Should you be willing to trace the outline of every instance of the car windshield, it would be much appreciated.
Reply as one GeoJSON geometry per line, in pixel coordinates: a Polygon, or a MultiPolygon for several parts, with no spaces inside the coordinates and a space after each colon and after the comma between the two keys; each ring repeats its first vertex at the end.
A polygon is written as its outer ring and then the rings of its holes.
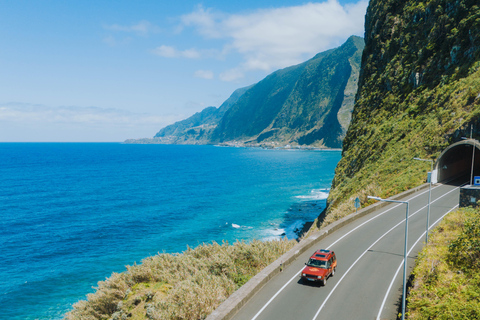
{"type": "Polygon", "coordinates": [[[307,264],[309,266],[313,267],[326,268],[327,262],[327,261],[312,259],[310,259],[307,264]]]}

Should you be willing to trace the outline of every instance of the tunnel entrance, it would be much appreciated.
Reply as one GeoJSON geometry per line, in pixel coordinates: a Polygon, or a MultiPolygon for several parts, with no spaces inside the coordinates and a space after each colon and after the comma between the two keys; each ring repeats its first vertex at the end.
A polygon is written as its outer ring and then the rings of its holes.
{"type": "Polygon", "coordinates": [[[470,183],[472,164],[472,156],[473,158],[473,176],[480,176],[480,142],[473,139],[469,139],[454,143],[444,150],[436,161],[432,178],[432,182],[436,182],[449,183],[447,182],[461,179],[463,183],[466,182],[470,183]]]}

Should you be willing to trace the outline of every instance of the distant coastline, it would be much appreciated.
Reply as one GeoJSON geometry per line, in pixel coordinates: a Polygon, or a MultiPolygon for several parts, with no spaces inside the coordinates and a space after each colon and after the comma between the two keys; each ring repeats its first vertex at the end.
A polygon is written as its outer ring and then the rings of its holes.
{"type": "MultiPolygon", "coordinates": [[[[299,145],[284,145],[280,143],[273,142],[265,143],[249,143],[237,142],[226,142],[222,143],[214,144],[215,146],[228,147],[242,147],[251,148],[274,149],[303,150],[311,150],[334,151],[341,151],[341,148],[337,148],[319,147],[299,145]]],[[[172,143],[167,140],[163,138],[141,138],[139,139],[128,139],[121,143],[126,144],[152,144],[175,145],[183,145],[181,144],[172,143]]],[[[187,145],[211,145],[209,144],[203,144],[200,143],[196,144],[184,144],[187,145]]]]}

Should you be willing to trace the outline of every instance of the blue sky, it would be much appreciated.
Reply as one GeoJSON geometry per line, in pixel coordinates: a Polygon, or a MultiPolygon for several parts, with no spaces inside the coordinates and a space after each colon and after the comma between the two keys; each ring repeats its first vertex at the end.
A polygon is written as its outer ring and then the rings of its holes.
{"type": "Polygon", "coordinates": [[[220,106],[234,90],[257,82],[273,71],[302,62],[325,50],[339,46],[351,35],[364,36],[364,16],[369,0],[329,0],[313,2],[273,0],[213,1],[162,1],[158,0],[132,1],[121,0],[115,1],[64,1],[56,0],[42,1],[2,0],[0,4],[0,120],[0,142],[25,141],[122,141],[128,138],[153,137],[158,130],[167,125],[186,118],[208,106],[220,106]]]}

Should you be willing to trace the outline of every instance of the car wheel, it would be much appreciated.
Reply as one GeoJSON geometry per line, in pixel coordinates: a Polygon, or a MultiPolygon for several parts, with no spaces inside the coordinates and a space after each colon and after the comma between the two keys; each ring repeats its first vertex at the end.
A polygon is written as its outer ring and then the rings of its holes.
{"type": "Polygon", "coordinates": [[[331,276],[334,276],[335,272],[335,268],[333,268],[332,271],[331,276]]]}
{"type": "Polygon", "coordinates": [[[322,282],[322,286],[326,286],[327,281],[326,277],[325,277],[322,282]]]}

